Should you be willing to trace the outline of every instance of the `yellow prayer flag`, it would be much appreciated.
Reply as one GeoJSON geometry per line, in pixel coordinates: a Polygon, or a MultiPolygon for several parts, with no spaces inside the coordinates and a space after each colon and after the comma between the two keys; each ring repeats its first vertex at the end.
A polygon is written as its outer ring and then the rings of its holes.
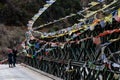
{"type": "Polygon", "coordinates": [[[42,35],[41,34],[40,38],[44,38],[46,36],[42,35]]]}
{"type": "Polygon", "coordinates": [[[83,28],[86,28],[84,29],[88,28],[88,25],[84,25],[83,28]]]}
{"type": "Polygon", "coordinates": [[[57,35],[57,37],[65,36],[63,35],[65,34],[61,34],[57,35]]]}
{"type": "Polygon", "coordinates": [[[92,4],[90,5],[94,6],[96,5],[100,3],[97,2],[92,2],[88,4],[92,4]]]}
{"type": "Polygon", "coordinates": [[[108,22],[112,23],[112,14],[111,14],[106,17],[104,19],[105,22],[108,22]]]}
{"type": "Polygon", "coordinates": [[[118,10],[118,17],[120,17],[120,7],[118,10]]]}

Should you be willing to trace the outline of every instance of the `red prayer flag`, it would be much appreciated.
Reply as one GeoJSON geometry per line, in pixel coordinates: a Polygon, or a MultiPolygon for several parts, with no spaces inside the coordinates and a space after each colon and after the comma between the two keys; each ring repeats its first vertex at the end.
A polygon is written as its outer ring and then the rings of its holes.
{"type": "Polygon", "coordinates": [[[93,43],[97,45],[99,45],[101,42],[100,37],[94,37],[93,39],[93,43]]]}
{"type": "Polygon", "coordinates": [[[45,55],[48,55],[49,52],[45,52],[45,55]]]}

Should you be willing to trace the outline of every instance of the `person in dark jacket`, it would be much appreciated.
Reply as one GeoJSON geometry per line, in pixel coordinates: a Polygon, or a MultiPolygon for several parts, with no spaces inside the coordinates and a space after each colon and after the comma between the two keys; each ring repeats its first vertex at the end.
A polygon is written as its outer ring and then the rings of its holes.
{"type": "Polygon", "coordinates": [[[13,54],[13,66],[16,67],[16,66],[15,63],[16,65],[16,60],[17,54],[18,52],[16,48],[12,50],[13,54]]]}
{"type": "Polygon", "coordinates": [[[13,61],[13,57],[12,50],[9,50],[8,57],[8,61],[10,69],[12,66],[13,61]]]}

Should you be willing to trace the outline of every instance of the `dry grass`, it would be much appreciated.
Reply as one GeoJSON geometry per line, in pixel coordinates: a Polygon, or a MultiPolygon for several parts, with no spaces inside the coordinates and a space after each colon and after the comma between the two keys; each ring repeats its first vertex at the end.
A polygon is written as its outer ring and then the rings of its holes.
{"type": "Polygon", "coordinates": [[[0,46],[1,48],[8,47],[13,47],[22,41],[24,37],[25,29],[20,27],[13,26],[12,28],[12,26],[8,26],[0,25],[0,46]]]}

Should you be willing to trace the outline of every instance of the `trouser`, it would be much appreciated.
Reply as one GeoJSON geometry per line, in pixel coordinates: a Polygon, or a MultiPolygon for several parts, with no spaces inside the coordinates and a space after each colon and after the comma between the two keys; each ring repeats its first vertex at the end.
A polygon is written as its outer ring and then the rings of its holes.
{"type": "Polygon", "coordinates": [[[8,59],[9,65],[9,67],[12,67],[12,59],[8,59]]]}
{"type": "Polygon", "coordinates": [[[13,66],[15,66],[16,62],[16,58],[14,58],[13,61],[13,66]]]}

